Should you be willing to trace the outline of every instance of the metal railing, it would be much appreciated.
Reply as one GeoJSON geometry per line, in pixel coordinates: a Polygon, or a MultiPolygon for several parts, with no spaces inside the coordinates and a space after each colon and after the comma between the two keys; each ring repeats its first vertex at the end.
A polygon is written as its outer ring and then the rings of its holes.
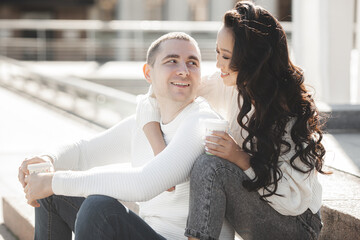
{"type": "Polygon", "coordinates": [[[113,125],[123,118],[135,113],[136,103],[136,96],[125,92],[77,78],[57,78],[38,73],[30,69],[22,62],[4,57],[0,57],[0,86],[23,93],[36,99],[51,105],[103,127],[107,128],[113,125]]]}
{"type": "MultiPolygon", "coordinates": [[[[0,20],[0,54],[4,56],[21,60],[30,60],[49,61],[53,60],[62,61],[96,61],[101,62],[118,60],[127,61],[142,61],[145,59],[147,48],[154,39],[167,32],[174,31],[181,31],[191,34],[199,43],[203,60],[208,61],[214,61],[215,57],[214,50],[217,32],[222,22],[206,21],[202,22],[196,21],[124,21],[116,20],[107,22],[95,20],[0,20]]],[[[288,35],[291,35],[291,22],[281,22],[288,35]]]]}

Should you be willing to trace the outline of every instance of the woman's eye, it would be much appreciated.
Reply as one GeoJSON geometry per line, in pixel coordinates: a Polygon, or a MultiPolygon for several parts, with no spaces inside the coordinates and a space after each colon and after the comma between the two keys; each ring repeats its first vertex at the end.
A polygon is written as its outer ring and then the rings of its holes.
{"type": "Polygon", "coordinates": [[[223,57],[222,55],[223,59],[228,60],[230,59],[230,57],[224,56],[223,57]]]}

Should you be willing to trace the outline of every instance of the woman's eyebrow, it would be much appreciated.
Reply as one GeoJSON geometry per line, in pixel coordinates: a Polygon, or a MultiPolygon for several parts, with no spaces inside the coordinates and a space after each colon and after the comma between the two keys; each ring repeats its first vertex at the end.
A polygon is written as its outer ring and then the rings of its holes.
{"type": "Polygon", "coordinates": [[[232,54],[232,52],[226,49],[222,48],[219,49],[230,54],[232,54]]]}

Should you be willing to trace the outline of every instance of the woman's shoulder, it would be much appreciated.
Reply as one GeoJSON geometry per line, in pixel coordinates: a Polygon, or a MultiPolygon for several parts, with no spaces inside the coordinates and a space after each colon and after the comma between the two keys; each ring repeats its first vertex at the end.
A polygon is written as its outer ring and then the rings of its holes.
{"type": "Polygon", "coordinates": [[[208,101],[204,98],[199,96],[199,97],[196,98],[193,104],[193,106],[191,114],[189,114],[189,117],[200,118],[218,118],[219,116],[219,115],[210,105],[208,101]]]}
{"type": "Polygon", "coordinates": [[[202,85],[217,85],[222,83],[222,79],[221,78],[220,73],[221,72],[217,71],[210,74],[207,74],[202,77],[201,82],[202,85]]]}

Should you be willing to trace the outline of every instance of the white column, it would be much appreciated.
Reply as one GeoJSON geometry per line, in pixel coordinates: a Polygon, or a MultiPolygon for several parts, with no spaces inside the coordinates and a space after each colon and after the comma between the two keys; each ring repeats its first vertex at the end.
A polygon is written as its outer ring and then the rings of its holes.
{"type": "Polygon", "coordinates": [[[277,18],[278,18],[278,0],[254,0],[255,4],[261,6],[271,13],[271,14],[277,18]]]}
{"type": "MultiPolygon", "coordinates": [[[[143,20],[144,16],[143,11],[144,11],[142,7],[138,7],[143,5],[143,4],[142,0],[119,0],[117,3],[117,19],[120,20],[143,20]]],[[[131,43],[132,45],[132,40],[130,39],[131,35],[129,32],[119,31],[117,35],[118,35],[117,47],[116,49],[117,55],[117,59],[115,60],[129,61],[130,53],[131,49],[130,48],[131,43]]]]}
{"type": "Polygon", "coordinates": [[[316,99],[324,101],[328,103],[350,103],[350,54],[352,47],[354,7],[354,0],[348,0],[344,1],[340,4],[335,0],[293,0],[293,39],[292,39],[295,61],[301,67],[305,70],[306,83],[315,87],[316,99]]]}
{"type": "Polygon", "coordinates": [[[188,20],[189,8],[188,2],[187,1],[175,0],[168,0],[168,10],[167,8],[168,14],[168,19],[166,20],[175,21],[184,21],[188,20]]]}
{"type": "Polygon", "coordinates": [[[340,5],[338,0],[322,0],[322,4],[326,9],[325,13],[327,13],[322,20],[325,27],[323,31],[323,41],[327,41],[327,44],[322,47],[323,54],[328,54],[327,58],[324,58],[325,68],[328,72],[329,88],[326,98],[329,103],[350,103],[350,57],[353,44],[354,14],[354,0],[350,0],[342,1],[340,5]]]}
{"type": "Polygon", "coordinates": [[[360,1],[357,1],[357,11],[356,16],[357,14],[356,25],[356,40],[357,58],[358,63],[357,70],[357,78],[355,82],[353,87],[358,88],[354,91],[356,95],[355,102],[355,103],[360,104],[360,1]]]}
{"type": "Polygon", "coordinates": [[[323,82],[324,78],[322,78],[321,69],[321,61],[322,61],[320,53],[321,40],[320,35],[320,18],[319,14],[321,10],[320,7],[320,0],[293,0],[292,5],[292,47],[291,51],[294,55],[291,56],[295,63],[303,69],[305,74],[305,83],[311,91],[315,91],[315,98],[318,100],[323,100],[324,88],[327,84],[323,82]]]}
{"type": "Polygon", "coordinates": [[[224,15],[225,12],[233,8],[235,4],[234,5],[234,1],[230,0],[220,0],[222,1],[216,0],[211,0],[210,3],[210,20],[213,21],[222,21],[222,19],[224,15]]]}

